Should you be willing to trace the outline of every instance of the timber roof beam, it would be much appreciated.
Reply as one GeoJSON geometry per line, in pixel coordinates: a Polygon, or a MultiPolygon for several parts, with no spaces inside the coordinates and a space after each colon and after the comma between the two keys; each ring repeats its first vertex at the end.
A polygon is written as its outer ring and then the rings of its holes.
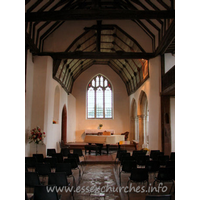
{"type": "Polygon", "coordinates": [[[117,20],[115,19],[122,20],[128,20],[149,19],[170,19],[175,18],[175,10],[151,11],[153,10],[119,10],[121,9],[115,10],[104,10],[98,9],[88,10],[82,9],[84,10],[79,9],[81,10],[70,10],[64,11],[66,10],[57,11],[37,12],[25,13],[25,18],[26,22],[51,21],[56,21],[77,20],[117,20]]]}

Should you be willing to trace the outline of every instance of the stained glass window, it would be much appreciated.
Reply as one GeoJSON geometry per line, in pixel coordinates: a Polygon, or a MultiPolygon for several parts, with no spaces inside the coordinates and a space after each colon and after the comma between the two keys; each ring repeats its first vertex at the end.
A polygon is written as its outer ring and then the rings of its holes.
{"type": "Polygon", "coordinates": [[[113,103],[112,87],[110,81],[105,77],[101,75],[97,75],[88,83],[87,92],[87,118],[90,119],[99,119],[97,118],[112,119],[113,117],[113,103]]]}

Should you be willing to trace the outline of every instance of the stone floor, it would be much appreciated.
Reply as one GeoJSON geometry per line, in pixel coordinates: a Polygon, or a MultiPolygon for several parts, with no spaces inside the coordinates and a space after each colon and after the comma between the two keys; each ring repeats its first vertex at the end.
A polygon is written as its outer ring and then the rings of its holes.
{"type": "MultiPolygon", "coordinates": [[[[76,188],[74,191],[74,200],[99,200],[103,199],[108,200],[126,200],[130,199],[139,200],[145,200],[146,194],[142,188],[145,184],[138,184],[140,185],[133,184],[131,193],[129,193],[129,198],[128,198],[126,185],[130,175],[129,173],[122,173],[121,180],[121,188],[119,182],[119,165],[114,163],[116,155],[117,154],[113,153],[112,154],[99,156],[91,155],[86,156],[85,159],[81,158],[81,161],[87,161],[80,167],[82,176],[79,180],[79,170],[72,170],[76,181],[76,188]],[[138,190],[133,191],[133,190],[138,188],[138,190]]],[[[171,183],[167,183],[160,188],[159,194],[168,194],[171,187],[171,183]],[[163,190],[167,189],[167,191],[163,193],[162,190],[163,190]]],[[[62,191],[64,192],[58,192],[61,196],[61,200],[72,199],[69,192],[62,191]]],[[[149,175],[149,181],[151,187],[154,180],[155,174],[149,175]]],[[[175,198],[174,191],[172,191],[172,200],[176,199],[175,198]]],[[[72,183],[72,178],[68,178],[68,181],[72,183]]],[[[159,185],[156,185],[157,190],[159,185]]],[[[154,194],[158,194],[156,191],[154,194]]],[[[45,181],[48,183],[48,180],[45,181]]]]}
{"type": "MultiPolygon", "coordinates": [[[[130,173],[122,173],[121,178],[121,187],[119,184],[119,167],[121,166],[115,164],[115,158],[117,154],[113,153],[109,155],[95,156],[95,154],[85,156],[85,163],[81,169],[83,169],[81,178],[79,181],[78,174],[78,170],[73,170],[74,175],[76,179],[77,191],[74,192],[74,199],[77,200],[104,200],[102,199],[109,200],[126,200],[130,199],[139,200],[144,200],[147,194],[143,188],[144,184],[132,184],[132,191],[128,196],[126,188],[130,173]],[[135,188],[135,192],[133,191],[135,188]]],[[[171,186],[171,183],[165,183],[164,185],[160,185],[159,193],[154,191],[154,194],[169,194],[171,186]]],[[[155,178],[156,174],[149,174],[149,186],[147,190],[153,187],[154,176],[155,178]]],[[[64,193],[62,196],[61,200],[68,199],[70,198],[69,194],[64,193]]],[[[172,193],[172,200],[175,200],[174,190],[170,193],[172,193]]],[[[155,185],[155,187],[158,191],[158,185],[155,185]]],[[[84,162],[83,158],[80,159],[84,162]]]]}

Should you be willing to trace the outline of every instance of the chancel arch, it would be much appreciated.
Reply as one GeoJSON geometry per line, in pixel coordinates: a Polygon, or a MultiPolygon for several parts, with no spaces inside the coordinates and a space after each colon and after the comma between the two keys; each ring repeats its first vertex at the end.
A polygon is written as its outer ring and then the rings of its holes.
{"type": "Polygon", "coordinates": [[[137,109],[136,100],[134,99],[132,99],[131,108],[131,114],[130,129],[130,141],[137,140],[139,140],[138,129],[138,124],[137,109]]]}
{"type": "Polygon", "coordinates": [[[148,102],[146,93],[143,91],[142,90],[139,97],[138,106],[138,117],[139,133],[139,148],[148,147],[149,140],[148,131],[148,120],[149,115],[148,108],[148,102]]]}

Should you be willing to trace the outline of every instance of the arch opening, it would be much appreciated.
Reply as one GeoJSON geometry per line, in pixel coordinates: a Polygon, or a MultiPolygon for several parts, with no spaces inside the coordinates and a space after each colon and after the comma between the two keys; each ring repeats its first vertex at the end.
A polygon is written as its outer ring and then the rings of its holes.
{"type": "Polygon", "coordinates": [[[135,99],[132,100],[131,109],[131,119],[130,126],[131,124],[130,131],[130,141],[136,140],[137,141],[139,140],[138,129],[138,122],[137,111],[137,107],[135,99]]]}
{"type": "Polygon", "coordinates": [[[64,144],[67,143],[67,112],[66,105],[63,106],[62,114],[62,118],[61,131],[61,142],[64,142],[64,144]]]}
{"type": "Polygon", "coordinates": [[[149,142],[148,127],[149,115],[148,106],[148,102],[146,93],[143,91],[141,91],[138,104],[138,115],[139,133],[139,148],[143,148],[148,147],[149,142]]]}

